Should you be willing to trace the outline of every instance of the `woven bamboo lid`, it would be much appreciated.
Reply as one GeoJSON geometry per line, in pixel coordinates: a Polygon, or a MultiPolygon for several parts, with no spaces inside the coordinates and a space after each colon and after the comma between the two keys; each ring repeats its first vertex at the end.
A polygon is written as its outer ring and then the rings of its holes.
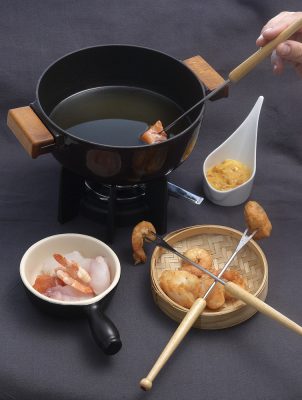
{"type": "MultiPolygon", "coordinates": [[[[243,233],[228,227],[213,225],[198,225],[168,234],[165,238],[166,241],[182,254],[191,247],[199,246],[210,252],[213,258],[213,264],[216,270],[220,270],[225,264],[235,249],[243,233]]],[[[257,243],[252,239],[238,254],[233,261],[231,267],[237,270],[246,278],[247,286],[247,290],[262,300],[266,298],[268,286],[268,269],[266,257],[257,243]]],[[[164,293],[159,284],[159,279],[163,270],[168,269],[177,270],[181,265],[181,261],[178,256],[159,247],[156,247],[152,255],[151,262],[151,285],[153,297],[156,303],[162,311],[174,320],[180,322],[184,317],[188,310],[174,302],[164,293]]],[[[199,317],[194,325],[195,328],[204,329],[220,329],[230,327],[241,323],[249,318],[256,313],[255,309],[239,300],[228,300],[218,311],[213,311],[206,308],[203,314],[199,317]]]]}

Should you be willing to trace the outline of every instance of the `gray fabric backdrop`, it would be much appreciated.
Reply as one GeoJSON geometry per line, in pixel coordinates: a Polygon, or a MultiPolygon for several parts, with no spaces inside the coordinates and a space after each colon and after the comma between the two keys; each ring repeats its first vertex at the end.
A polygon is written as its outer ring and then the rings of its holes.
{"type": "MultiPolygon", "coordinates": [[[[139,379],[147,373],[177,325],[158,309],[151,297],[148,265],[133,268],[130,246],[131,227],[118,229],[113,248],[121,260],[122,275],[119,287],[108,308],[108,313],[118,325],[123,342],[122,351],[112,358],[104,357],[91,338],[87,322],[80,320],[64,321],[44,315],[30,304],[21,286],[18,269],[22,254],[32,243],[46,236],[62,232],[79,232],[103,238],[103,227],[81,216],[62,226],[56,220],[58,187],[60,167],[50,154],[32,161],[5,125],[8,108],[27,105],[34,99],[36,83],[43,70],[56,59],[73,50],[97,44],[123,43],[147,46],[166,52],[181,60],[200,53],[226,78],[229,71],[255,50],[255,40],[264,23],[286,6],[282,1],[255,0],[249,1],[176,0],[46,1],[2,0],[0,16],[0,229],[1,266],[0,271],[0,399],[15,399],[102,399],[106,400],[129,399],[214,399],[295,400],[301,398],[301,337],[259,314],[239,326],[221,331],[206,331],[192,330],[156,380],[152,392],[143,393],[138,386],[139,379]]],[[[273,224],[273,236],[260,244],[269,262],[269,284],[268,303],[302,324],[301,286],[302,272],[301,233],[302,143],[301,134],[302,120],[301,105],[302,81],[290,69],[280,78],[272,75],[268,59],[246,78],[231,88],[229,98],[207,104],[206,114],[197,145],[189,159],[169,176],[171,181],[201,195],[201,169],[204,158],[237,128],[261,94],[265,97],[259,124],[257,171],[252,197],[267,209],[273,224]]],[[[169,204],[168,231],[195,224],[220,224],[243,230],[242,206],[227,208],[218,207],[206,201],[199,208],[182,200],[171,198],[169,204]]],[[[299,1],[287,1],[286,8],[293,11],[302,6],[299,1]]]]}

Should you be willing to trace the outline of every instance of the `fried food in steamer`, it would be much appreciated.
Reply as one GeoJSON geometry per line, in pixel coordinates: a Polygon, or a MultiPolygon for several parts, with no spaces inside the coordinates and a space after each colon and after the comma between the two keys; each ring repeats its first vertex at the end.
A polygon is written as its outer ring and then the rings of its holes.
{"type": "MultiPolygon", "coordinates": [[[[211,309],[212,310],[216,310],[223,306],[225,302],[225,291],[224,286],[220,283],[216,283],[206,298],[206,302],[207,308],[211,309]]],[[[203,297],[206,293],[215,280],[208,275],[204,274],[202,275],[200,279],[200,297],[203,297]]]]}
{"type": "MultiPolygon", "coordinates": [[[[184,256],[185,256],[194,262],[200,265],[206,269],[212,271],[212,267],[213,261],[211,254],[206,250],[200,247],[196,246],[187,250],[184,254],[184,256]]],[[[197,276],[198,277],[200,277],[205,274],[204,272],[195,267],[191,264],[183,260],[181,265],[180,270],[184,270],[189,272],[197,276]]]]}
{"type": "Polygon", "coordinates": [[[200,279],[196,276],[186,271],[176,270],[164,270],[161,275],[159,283],[163,291],[174,301],[178,304],[186,308],[190,308],[194,302],[200,295],[200,279]]]}

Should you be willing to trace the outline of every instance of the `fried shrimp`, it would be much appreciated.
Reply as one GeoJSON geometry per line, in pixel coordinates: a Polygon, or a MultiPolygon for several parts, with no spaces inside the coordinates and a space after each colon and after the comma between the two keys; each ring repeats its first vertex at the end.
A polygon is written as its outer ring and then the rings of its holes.
{"type": "Polygon", "coordinates": [[[183,307],[190,308],[194,302],[200,295],[200,279],[194,275],[186,271],[176,270],[164,270],[160,277],[160,285],[163,291],[174,301],[183,307]]]}
{"type": "MultiPolygon", "coordinates": [[[[206,303],[208,308],[212,310],[216,310],[223,306],[225,302],[225,290],[223,285],[219,283],[216,283],[209,294],[206,298],[206,303]]],[[[200,279],[200,296],[202,297],[205,295],[207,291],[214,281],[215,280],[208,275],[204,274],[203,274],[200,279]]]]}
{"type": "MultiPolygon", "coordinates": [[[[206,250],[200,247],[195,246],[189,249],[184,253],[184,257],[185,256],[194,262],[211,271],[212,270],[212,266],[213,260],[211,254],[206,250]]],[[[202,271],[185,261],[182,261],[182,265],[179,270],[184,270],[189,272],[197,276],[197,277],[201,277],[205,273],[202,271]]]]}
{"type": "Polygon", "coordinates": [[[150,144],[162,142],[167,140],[167,134],[164,130],[163,126],[160,120],[158,120],[155,124],[150,126],[148,130],[143,133],[140,137],[140,140],[148,144],[150,144]]]}
{"type": "MultiPolygon", "coordinates": [[[[234,282],[237,285],[244,289],[246,289],[246,280],[239,271],[236,270],[232,268],[230,268],[224,272],[223,276],[222,276],[225,280],[234,282]]],[[[234,299],[235,298],[226,292],[225,295],[225,299],[228,300],[234,299]]]]}
{"type": "Polygon", "coordinates": [[[147,258],[145,252],[143,248],[144,240],[146,238],[150,240],[154,240],[154,235],[153,237],[152,232],[156,233],[156,231],[152,223],[151,223],[147,221],[142,221],[136,225],[133,230],[132,235],[132,242],[133,256],[135,265],[141,263],[145,263],[147,258]]]}
{"type": "Polygon", "coordinates": [[[264,209],[255,201],[249,201],[245,204],[244,211],[244,215],[245,219],[248,229],[252,232],[256,230],[256,234],[254,235],[254,239],[258,240],[264,238],[269,237],[271,233],[272,227],[271,223],[264,209]]]}

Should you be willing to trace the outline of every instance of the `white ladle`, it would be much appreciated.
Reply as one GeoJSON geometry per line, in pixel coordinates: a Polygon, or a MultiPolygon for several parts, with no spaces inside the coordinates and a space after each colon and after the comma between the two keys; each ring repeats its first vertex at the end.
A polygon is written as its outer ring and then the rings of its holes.
{"type": "Polygon", "coordinates": [[[256,169],[257,136],[258,130],[258,123],[264,97],[260,96],[249,114],[243,122],[231,136],[210,154],[208,156],[204,162],[203,167],[203,186],[206,197],[215,204],[225,206],[233,206],[241,204],[247,200],[252,190],[256,169]],[[239,161],[248,166],[251,172],[251,176],[246,182],[235,188],[224,191],[217,190],[210,184],[206,176],[207,170],[227,159],[231,159],[239,161]]]}

